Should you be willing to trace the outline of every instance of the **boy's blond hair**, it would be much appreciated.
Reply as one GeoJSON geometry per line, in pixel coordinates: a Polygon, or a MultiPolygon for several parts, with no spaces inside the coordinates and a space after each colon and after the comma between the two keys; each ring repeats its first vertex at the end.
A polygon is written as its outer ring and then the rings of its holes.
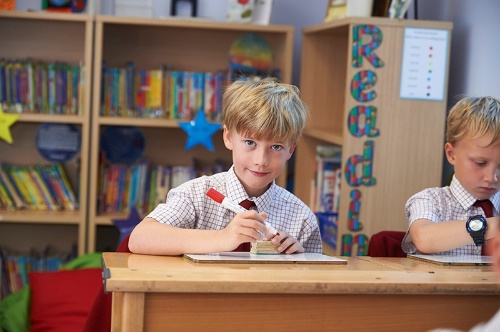
{"type": "Polygon", "coordinates": [[[492,97],[466,97],[457,102],[450,111],[447,120],[447,127],[446,138],[448,143],[455,145],[467,135],[474,139],[489,134],[492,136],[491,140],[488,145],[489,146],[493,144],[500,143],[500,101],[492,97]]]}
{"type": "Polygon", "coordinates": [[[280,83],[275,79],[268,78],[258,81],[249,81],[241,80],[233,82],[226,90],[223,97],[222,121],[229,131],[235,130],[241,135],[258,140],[262,139],[272,141],[296,144],[302,134],[308,115],[308,109],[299,96],[299,89],[293,85],[280,83]]]}

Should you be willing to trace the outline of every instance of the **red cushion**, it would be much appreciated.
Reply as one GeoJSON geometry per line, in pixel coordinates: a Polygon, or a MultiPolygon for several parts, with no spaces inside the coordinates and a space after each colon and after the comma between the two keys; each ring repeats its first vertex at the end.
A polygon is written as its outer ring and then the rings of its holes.
{"type": "Polygon", "coordinates": [[[30,312],[30,319],[31,331],[62,331],[66,332],[71,331],[82,331],[87,317],[96,295],[102,284],[102,279],[101,275],[102,269],[98,268],[85,268],[87,269],[68,270],[64,270],[53,272],[33,272],[29,273],[29,282],[31,291],[30,312]]]}

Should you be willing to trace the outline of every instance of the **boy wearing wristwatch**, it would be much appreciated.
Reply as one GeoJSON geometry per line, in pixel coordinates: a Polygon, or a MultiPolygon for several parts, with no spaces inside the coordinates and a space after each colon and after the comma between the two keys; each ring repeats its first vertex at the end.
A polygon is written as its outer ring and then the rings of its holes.
{"type": "Polygon", "coordinates": [[[482,249],[490,238],[494,237],[499,232],[500,186],[500,101],[491,97],[469,97],[461,100],[450,110],[447,121],[445,152],[448,162],[454,166],[455,173],[449,186],[438,188],[428,188],[412,196],[405,205],[405,211],[409,223],[409,227],[402,244],[402,249],[409,254],[472,255],[481,255],[482,249]]]}

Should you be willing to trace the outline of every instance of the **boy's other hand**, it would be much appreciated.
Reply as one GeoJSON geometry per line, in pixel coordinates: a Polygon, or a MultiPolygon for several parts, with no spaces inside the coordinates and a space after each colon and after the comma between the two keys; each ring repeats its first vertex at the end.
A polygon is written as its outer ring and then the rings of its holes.
{"type": "Polygon", "coordinates": [[[285,232],[279,232],[275,235],[266,234],[265,239],[270,240],[274,244],[279,244],[277,250],[281,253],[283,252],[287,254],[300,253],[306,252],[303,247],[302,244],[289,234],[285,232]]]}

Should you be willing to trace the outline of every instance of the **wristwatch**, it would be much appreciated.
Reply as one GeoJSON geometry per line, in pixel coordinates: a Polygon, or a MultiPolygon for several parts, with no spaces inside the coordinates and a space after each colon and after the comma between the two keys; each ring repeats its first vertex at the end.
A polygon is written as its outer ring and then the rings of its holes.
{"type": "Polygon", "coordinates": [[[480,246],[486,244],[486,241],[484,236],[487,229],[487,220],[481,215],[476,215],[468,218],[466,225],[466,229],[472,238],[476,246],[480,246]]]}

